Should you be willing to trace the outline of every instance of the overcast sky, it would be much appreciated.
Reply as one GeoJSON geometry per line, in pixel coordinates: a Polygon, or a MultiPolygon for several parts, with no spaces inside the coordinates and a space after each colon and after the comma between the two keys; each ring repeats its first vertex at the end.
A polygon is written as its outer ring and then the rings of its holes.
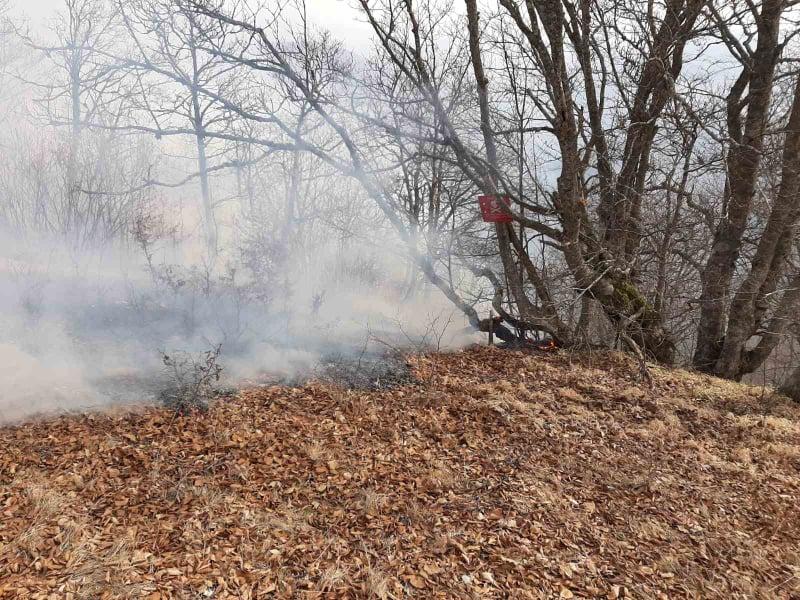
{"type": "MultiPolygon", "coordinates": [[[[329,30],[339,39],[345,42],[349,48],[365,48],[368,42],[369,34],[368,27],[353,6],[355,0],[306,0],[307,4],[309,17],[318,25],[329,30]]],[[[30,18],[31,25],[37,29],[56,13],[64,4],[64,0],[11,0],[13,14],[23,14],[30,18]]]]}

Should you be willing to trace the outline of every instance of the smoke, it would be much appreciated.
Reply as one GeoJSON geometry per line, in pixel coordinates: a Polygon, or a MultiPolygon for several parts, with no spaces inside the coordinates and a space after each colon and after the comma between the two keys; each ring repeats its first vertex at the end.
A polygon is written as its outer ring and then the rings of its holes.
{"type": "Polygon", "coordinates": [[[154,403],[165,383],[160,351],[200,353],[221,344],[221,361],[227,383],[238,386],[285,379],[310,378],[323,361],[380,353],[388,348],[423,349],[455,349],[473,341],[466,322],[438,292],[421,285],[409,295],[402,263],[383,254],[380,262],[364,247],[320,254],[317,267],[293,274],[285,288],[278,281],[270,288],[274,296],[267,298],[252,293],[254,286],[245,276],[238,280],[225,265],[211,269],[201,262],[175,262],[182,252],[162,251],[154,261],[158,275],[169,274],[173,280],[158,280],[137,248],[102,248],[78,252],[55,240],[6,243],[0,261],[0,423],[10,423],[36,415],[101,409],[113,405],[154,403]]]}
{"type": "MultiPolygon", "coordinates": [[[[36,35],[64,51],[40,54],[23,35],[0,37],[0,50],[7,44],[9,57],[0,67],[0,84],[14,84],[15,94],[0,97],[0,114],[13,115],[0,126],[0,424],[44,413],[95,410],[112,405],[154,403],[167,383],[161,352],[203,353],[221,346],[220,360],[228,383],[238,385],[312,377],[328,362],[369,355],[374,359],[388,349],[454,349],[474,341],[465,318],[401,258],[406,249],[361,187],[311,155],[267,153],[246,144],[229,144],[209,138],[201,143],[208,164],[198,164],[198,135],[161,136],[161,128],[181,127],[186,90],[171,80],[143,87],[138,70],[119,73],[127,83],[118,89],[103,78],[113,71],[104,52],[83,52],[87,47],[107,47],[123,54],[132,50],[131,40],[103,27],[104,18],[62,10],[62,15],[36,35]],[[76,86],[70,60],[76,46],[66,39],[70,21],[90,29],[102,44],[80,42],[81,76],[88,79],[76,86]],[[221,253],[211,261],[203,240],[217,228],[221,253]],[[140,114],[133,88],[145,93],[147,110],[140,114]],[[140,136],[117,122],[120,113],[142,131],[140,136]],[[152,124],[151,102],[160,105],[158,123],[152,124]],[[208,178],[206,190],[197,177],[202,171],[208,178]]],[[[251,123],[231,121],[228,126],[249,140],[251,123]]],[[[318,127],[308,116],[309,136],[318,127]]],[[[233,118],[225,108],[219,118],[233,118]]]]}

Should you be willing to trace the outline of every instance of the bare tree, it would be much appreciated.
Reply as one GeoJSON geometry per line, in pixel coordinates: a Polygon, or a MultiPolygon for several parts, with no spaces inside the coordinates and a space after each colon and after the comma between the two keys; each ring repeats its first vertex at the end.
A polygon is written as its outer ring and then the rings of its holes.
{"type": "Polygon", "coordinates": [[[3,161],[3,189],[8,198],[0,210],[1,218],[16,230],[22,232],[55,233],[80,246],[118,239],[127,235],[132,216],[150,200],[146,191],[130,189],[152,166],[146,144],[107,133],[86,133],[87,122],[110,125],[121,119],[121,104],[112,100],[120,96],[121,77],[109,55],[117,41],[119,29],[115,14],[106,3],[96,0],[65,0],[63,7],[42,42],[17,25],[7,27],[13,39],[34,53],[18,60],[13,72],[23,95],[31,95],[35,103],[37,126],[43,120],[55,129],[33,138],[28,129],[35,126],[23,119],[10,124],[6,131],[16,150],[3,161]]]}
{"type": "MultiPolygon", "coordinates": [[[[661,360],[671,360],[673,343],[662,327],[656,311],[637,287],[632,266],[641,238],[638,228],[642,193],[649,174],[647,167],[659,119],[672,92],[672,82],[681,74],[683,48],[694,35],[703,2],[672,2],[658,15],[623,6],[642,39],[638,46],[649,51],[628,69],[636,74],[632,95],[619,86],[619,93],[631,95],[624,114],[616,116],[627,121],[620,171],[615,173],[608,151],[604,98],[599,99],[594,66],[603,65],[602,36],[614,36],[613,25],[605,21],[601,3],[527,2],[524,9],[510,1],[501,1],[498,17],[504,25],[498,33],[504,44],[514,44],[546,84],[538,93],[524,89],[537,113],[537,124],[527,127],[527,134],[553,136],[560,169],[555,188],[548,193],[549,206],[533,205],[516,195],[498,155],[493,111],[485,62],[484,37],[476,2],[466,2],[471,62],[477,88],[478,106],[485,157],[480,156],[473,141],[452,121],[428,68],[433,61],[430,22],[423,10],[407,2],[360,3],[389,59],[398,63],[447,128],[447,141],[460,165],[486,194],[509,194],[518,208],[527,204],[537,218],[528,217],[515,210],[509,211],[516,222],[548,238],[563,255],[580,294],[596,298],[612,322],[632,329],[631,339],[661,360]],[[578,58],[577,74],[583,77],[583,93],[588,106],[588,123],[574,98],[574,70],[567,60],[572,50],[578,58]],[[599,223],[594,223],[587,210],[593,191],[585,177],[591,160],[597,174],[599,223]],[[402,35],[396,33],[399,27],[407,27],[402,35]]],[[[523,321],[562,337],[548,289],[516,234],[506,226],[497,226],[497,236],[505,274],[523,321]],[[516,270],[516,260],[529,280],[541,305],[530,299],[516,270]]],[[[600,91],[609,83],[602,80],[600,91]]],[[[604,78],[612,76],[601,69],[604,78]]]]}
{"type": "Polygon", "coordinates": [[[201,52],[220,61],[259,94],[260,103],[210,84],[195,85],[199,96],[246,127],[238,131],[207,127],[205,137],[290,156],[283,238],[294,213],[304,154],[328,169],[355,179],[399,236],[412,263],[480,328],[488,326],[476,313],[477,302],[490,301],[503,320],[518,329],[545,331],[564,344],[578,344],[591,328],[611,327],[632,349],[664,362],[674,360],[676,345],[685,357],[692,338],[685,333],[698,318],[696,365],[735,379],[760,364],[779,340],[786,314],[793,308],[795,286],[785,268],[796,219],[795,104],[773,102],[774,87],[797,79],[780,64],[794,33],[780,34],[792,3],[773,0],[757,5],[718,5],[707,0],[672,0],[656,5],[624,0],[500,0],[482,5],[473,0],[454,5],[393,0],[359,3],[375,35],[376,53],[368,60],[353,60],[325,33],[309,30],[306,14],[292,20],[276,10],[249,14],[243,6],[222,7],[200,0],[179,5],[197,18],[201,52]],[[486,230],[476,219],[472,197],[480,193],[510,198],[509,220],[486,230]],[[720,62],[720,43],[742,69],[734,82],[702,73],[720,62]],[[761,160],[767,149],[773,152],[780,139],[781,161],[761,160]],[[775,178],[774,200],[760,182],[775,178]]]}
{"type": "MultiPolygon", "coordinates": [[[[424,142],[443,149],[447,160],[458,167],[478,190],[494,195],[505,193],[515,200],[517,208],[509,211],[522,232],[503,224],[494,229],[505,282],[511,292],[515,315],[501,305],[505,287],[487,265],[472,265],[474,272],[489,279],[495,288],[495,298],[504,319],[522,329],[543,329],[567,344],[574,335],[562,320],[547,283],[527,250],[527,229],[546,237],[565,259],[580,296],[588,295],[597,299],[612,322],[627,328],[626,337],[660,360],[671,360],[673,345],[651,303],[637,289],[632,270],[625,267],[639,245],[640,236],[627,225],[638,218],[647,169],[635,165],[646,165],[656,127],[643,127],[640,123],[657,121],[672,92],[664,78],[679,76],[683,49],[692,35],[702,2],[677,3],[664,12],[659,27],[651,17],[642,34],[652,36],[652,50],[659,60],[644,57],[639,65],[639,94],[630,105],[625,158],[620,174],[607,172],[611,161],[602,151],[595,153],[595,144],[604,144],[603,117],[597,113],[589,145],[581,153],[582,133],[577,124],[582,117],[572,97],[571,76],[565,60],[565,38],[586,52],[600,45],[580,36],[586,27],[593,32],[590,13],[556,3],[529,4],[535,20],[528,22],[513,2],[500,3],[519,35],[512,40],[549,82],[546,98],[532,100],[542,123],[529,132],[555,136],[562,170],[556,188],[547,194],[547,205],[533,204],[516,190],[505,172],[506,157],[499,156],[489,94],[476,4],[467,2],[468,45],[462,50],[441,51],[437,36],[444,26],[442,15],[432,4],[418,10],[408,1],[389,2],[360,4],[381,45],[380,59],[392,67],[393,97],[370,97],[371,106],[316,97],[278,40],[270,40],[270,32],[205,5],[194,5],[201,13],[247,32],[268,58],[246,58],[217,50],[230,61],[267,71],[258,61],[269,62],[271,71],[295,86],[347,150],[345,163],[294,133],[283,123],[282,134],[358,178],[406,240],[411,240],[408,224],[387,200],[387,188],[373,175],[376,168],[387,169],[387,164],[368,166],[358,140],[348,129],[350,122],[334,115],[331,106],[377,131],[392,134],[397,143],[417,148],[424,142]],[[600,188],[606,190],[600,202],[602,235],[588,216],[587,157],[599,155],[600,188]],[[470,102],[461,72],[470,63],[477,86],[477,103],[470,102]],[[476,106],[483,136],[476,140],[469,132],[469,106],[476,106]],[[428,106],[428,111],[413,115],[406,106],[428,106]],[[653,64],[665,65],[666,71],[654,70],[653,64]],[[539,32],[540,21],[552,30],[539,32]],[[403,103],[397,90],[404,93],[408,102],[403,103]],[[445,52],[445,58],[437,62],[437,53],[445,52]],[[523,206],[532,216],[518,210],[523,206]]],[[[429,258],[415,257],[423,272],[468,314],[475,312],[435,270],[429,258]]],[[[588,61],[583,68],[587,93],[596,92],[588,61]]],[[[260,120],[276,122],[275,114],[260,120]]]]}
{"type": "Polygon", "coordinates": [[[44,42],[38,41],[26,31],[16,27],[16,35],[30,48],[46,61],[45,73],[35,70],[33,76],[19,75],[37,90],[37,103],[43,107],[45,117],[55,126],[67,126],[76,145],[86,121],[112,119],[108,116],[110,92],[119,86],[120,77],[108,55],[114,48],[120,33],[118,16],[109,3],[102,0],[64,0],[62,10],[51,27],[51,38],[44,42]]]}
{"type": "Polygon", "coordinates": [[[116,68],[124,71],[131,82],[128,87],[135,92],[126,96],[132,113],[127,120],[111,125],[111,129],[151,134],[160,139],[171,137],[190,138],[194,145],[196,173],[185,180],[172,185],[176,187],[196,178],[199,182],[205,242],[212,261],[218,250],[218,228],[211,182],[213,172],[233,167],[238,163],[224,160],[226,147],[211,147],[207,130],[215,126],[230,127],[229,117],[219,103],[200,91],[213,89],[217,93],[230,93],[237,83],[230,73],[231,68],[216,56],[203,51],[199,38],[202,25],[198,14],[168,0],[138,0],[134,2],[117,1],[116,5],[131,45],[127,52],[115,55],[116,68]]]}
{"type": "Polygon", "coordinates": [[[793,306],[797,297],[790,286],[774,319],[768,324],[761,322],[768,313],[769,299],[775,292],[782,277],[800,209],[798,197],[798,170],[800,163],[800,78],[792,93],[794,99],[784,126],[781,182],[747,272],[731,299],[730,293],[742,251],[745,233],[754,211],[754,200],[758,194],[766,143],[770,135],[770,112],[781,54],[797,33],[796,28],[782,36],[781,28],[793,3],[782,0],[766,0],[758,6],[737,4],[719,11],[711,6],[720,36],[731,53],[742,65],[739,76],[729,90],[726,100],[727,135],[730,141],[726,158],[726,177],[722,212],[715,230],[710,255],[703,270],[700,318],[694,362],[696,367],[723,376],[737,379],[758,367],[773,348],[785,325],[779,314],[793,306]],[[747,351],[746,345],[753,335],[763,334],[757,346],[747,351]],[[757,42],[754,49],[748,43],[752,38],[757,42]]]}

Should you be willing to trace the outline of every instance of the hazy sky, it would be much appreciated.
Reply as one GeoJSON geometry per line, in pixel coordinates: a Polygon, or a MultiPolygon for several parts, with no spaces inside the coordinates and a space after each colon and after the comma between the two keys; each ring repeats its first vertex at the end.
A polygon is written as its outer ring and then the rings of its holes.
{"type": "MultiPolygon", "coordinates": [[[[369,35],[368,27],[353,6],[355,0],[307,0],[308,14],[316,24],[331,31],[338,38],[346,42],[348,47],[357,47],[366,45],[369,35]]],[[[16,14],[23,14],[30,18],[32,26],[37,28],[49,18],[55,15],[58,10],[64,5],[64,0],[11,0],[12,11],[16,14]]]]}

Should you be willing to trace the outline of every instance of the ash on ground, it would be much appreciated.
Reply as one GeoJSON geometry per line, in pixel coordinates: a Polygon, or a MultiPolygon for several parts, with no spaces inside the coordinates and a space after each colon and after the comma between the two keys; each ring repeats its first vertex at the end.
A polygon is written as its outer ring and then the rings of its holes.
{"type": "Polygon", "coordinates": [[[265,365],[259,373],[242,377],[239,373],[226,371],[222,360],[223,371],[220,380],[209,381],[207,385],[198,386],[196,380],[190,377],[187,381],[179,380],[162,370],[154,369],[102,378],[91,382],[106,404],[136,404],[144,401],[169,408],[181,414],[193,412],[203,412],[214,403],[235,396],[238,390],[253,387],[277,386],[300,387],[314,380],[337,386],[344,389],[370,391],[387,390],[415,383],[415,379],[403,353],[392,349],[361,348],[340,342],[335,349],[317,357],[313,364],[302,362],[291,375],[279,375],[265,365]]]}
{"type": "Polygon", "coordinates": [[[314,374],[314,378],[347,389],[371,391],[386,389],[391,389],[414,383],[415,379],[407,362],[401,354],[393,352],[389,353],[372,353],[359,356],[348,355],[326,355],[321,361],[314,374]]]}

